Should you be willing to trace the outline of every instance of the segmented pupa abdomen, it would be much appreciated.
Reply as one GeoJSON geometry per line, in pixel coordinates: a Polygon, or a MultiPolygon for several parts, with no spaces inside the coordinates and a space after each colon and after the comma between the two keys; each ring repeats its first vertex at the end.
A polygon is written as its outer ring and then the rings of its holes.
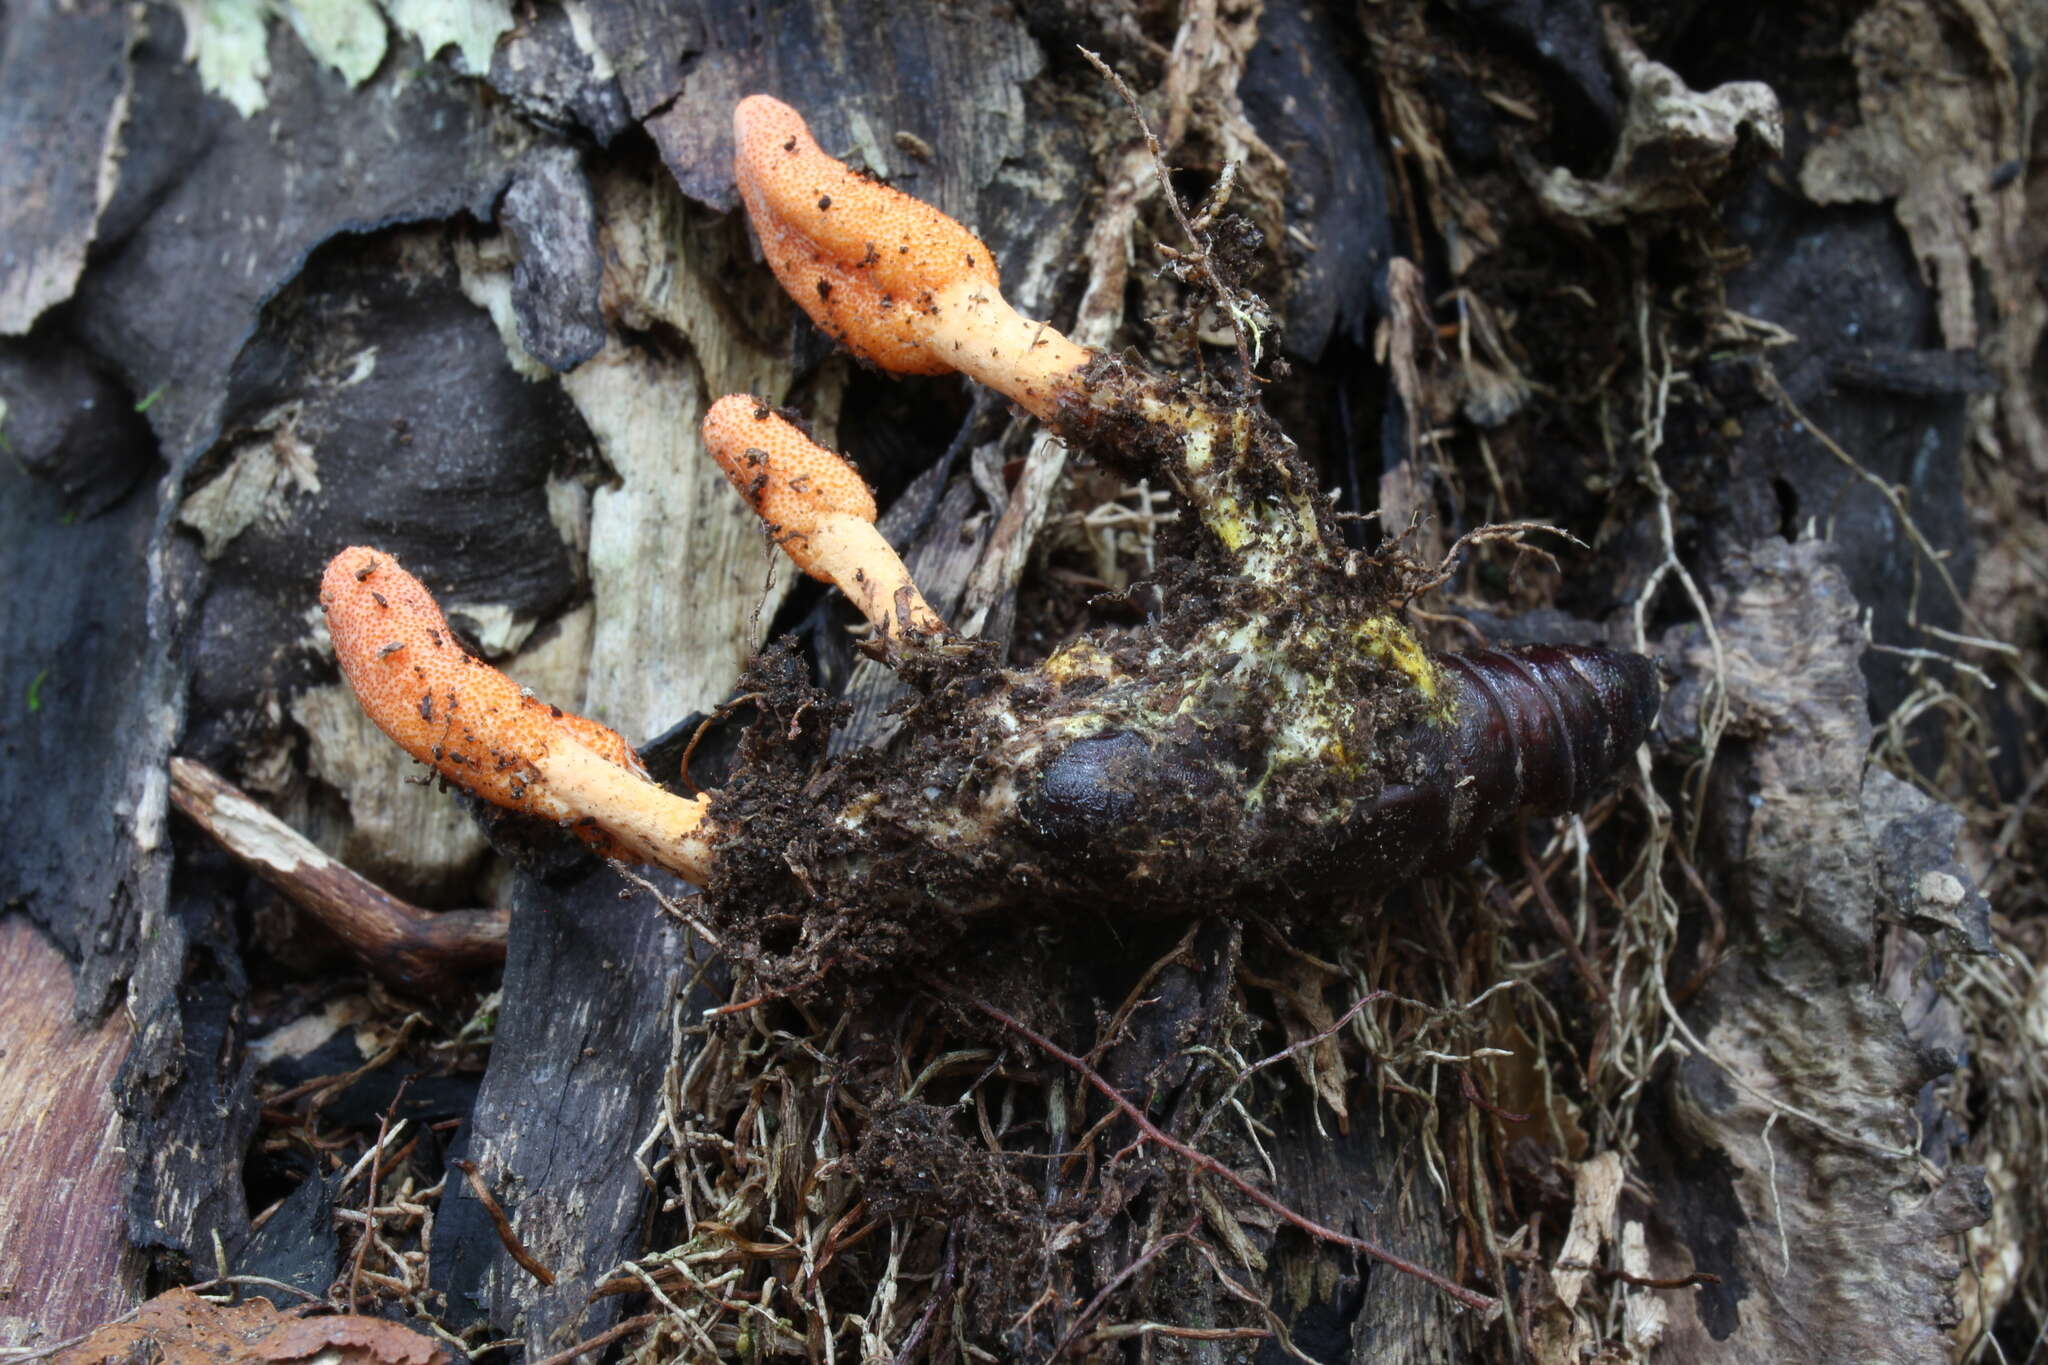
{"type": "Polygon", "coordinates": [[[1406,751],[1379,799],[1357,823],[1364,869],[1400,875],[1455,866],[1471,856],[1490,829],[1516,813],[1561,814],[1580,808],[1608,783],[1650,732],[1661,701],[1656,664],[1644,656],[1591,646],[1539,645],[1506,650],[1434,655],[1441,686],[1449,694],[1449,720],[1419,724],[1406,737],[1406,751]]]}
{"type": "Polygon", "coordinates": [[[1644,656],[1595,647],[1539,645],[1514,650],[1440,655],[1435,660],[1458,693],[1460,714],[1453,733],[1452,766],[1473,776],[1481,797],[1494,811],[1488,822],[1520,809],[1557,815],[1578,808],[1611,779],[1617,769],[1644,741],[1658,714],[1660,699],[1656,665],[1644,656]]]}

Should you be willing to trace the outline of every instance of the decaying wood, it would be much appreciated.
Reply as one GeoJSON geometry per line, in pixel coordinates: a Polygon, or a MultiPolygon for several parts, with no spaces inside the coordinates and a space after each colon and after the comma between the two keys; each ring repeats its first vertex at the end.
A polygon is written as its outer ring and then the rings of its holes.
{"type": "Polygon", "coordinates": [[[0,1189],[0,1283],[10,1290],[0,1307],[0,1346],[41,1347],[91,1328],[131,1306],[141,1290],[140,1261],[128,1249],[120,1211],[125,1181],[110,1087],[129,1050],[130,1031],[124,1020],[111,1015],[94,1027],[73,1022],[71,973],[64,958],[23,915],[0,916],[0,998],[6,1002],[5,1044],[0,1049],[0,1165],[10,1174],[0,1189]]]}
{"type": "MultiPolygon", "coordinates": [[[[595,241],[583,243],[581,218],[558,205],[535,204],[526,236],[552,241],[566,236],[598,272],[597,297],[612,325],[592,358],[562,375],[559,383],[587,426],[608,478],[589,492],[575,535],[589,565],[591,616],[571,686],[548,694],[637,738],[655,735],[688,711],[712,708],[727,695],[789,585],[769,546],[700,449],[696,434],[707,396],[746,391],[773,403],[787,399],[794,376],[788,361],[715,324],[721,310],[715,283],[732,247],[667,184],[615,172],[586,187],[602,226],[595,241]],[[682,338],[682,347],[650,343],[666,333],[682,338]]],[[[490,309],[513,364],[532,380],[550,377],[524,341],[531,331],[556,328],[538,299],[521,294],[518,272],[535,268],[515,229],[462,249],[463,289],[490,309]]],[[[581,185],[582,172],[557,172],[581,185]]]]}
{"type": "Polygon", "coordinates": [[[126,49],[131,40],[130,16],[123,4],[36,4],[11,11],[0,51],[0,82],[18,95],[0,108],[0,140],[15,151],[0,163],[0,237],[14,243],[0,287],[0,337],[26,334],[44,309],[67,298],[75,288],[100,218],[117,180],[115,164],[131,91],[126,49]]]}
{"type": "MultiPolygon", "coordinates": [[[[96,1019],[117,1002],[134,967],[142,926],[162,900],[169,863],[161,770],[177,721],[175,669],[145,648],[160,606],[142,572],[94,573],[85,566],[145,563],[155,509],[146,481],[147,451],[98,465],[92,455],[132,440],[132,426],[116,411],[109,422],[73,421],[62,428],[70,439],[52,465],[85,502],[109,509],[73,526],[67,497],[34,481],[9,460],[0,463],[0,565],[13,581],[38,587],[0,600],[0,684],[8,701],[0,709],[0,743],[9,780],[0,783],[0,808],[14,833],[0,848],[0,904],[23,909],[48,931],[75,965],[80,1015],[96,1019]],[[85,457],[89,469],[79,472],[67,456],[85,457]],[[95,430],[103,440],[77,439],[95,430]]],[[[49,369],[31,364],[11,372],[27,382],[16,394],[35,395],[49,369]]],[[[78,385],[62,384],[54,392],[59,402],[80,397],[78,385]]],[[[10,413],[35,401],[9,396],[10,413]]],[[[81,363],[74,353],[63,371],[81,363]]]]}
{"type": "MultiPolygon", "coordinates": [[[[1875,979],[1883,899],[1865,808],[1886,778],[1866,776],[1869,733],[1852,601],[1820,543],[1758,550],[1715,613],[1738,744],[1730,748],[1715,781],[1736,798],[1719,802],[1715,866],[1726,869],[1722,897],[1736,940],[1772,944],[1770,956],[1734,955],[1687,1010],[1686,1055],[1676,1071],[1668,1138],[1650,1178],[1662,1216],[1652,1223],[1659,1275],[1711,1270],[1720,1282],[1696,1291],[1697,1314],[1679,1314],[1666,1337],[1676,1359],[1764,1361],[1826,1356],[1905,1363],[1940,1356],[1955,1312],[1949,1289],[1957,1270],[1946,1239],[1982,1220],[1988,1199],[1981,1171],[1957,1164],[1939,1132],[1927,1133],[1913,1112],[1916,1093],[1948,1070],[1943,1054],[1920,1045],[1875,979]],[[1884,1276],[1869,1275],[1871,1248],[1881,1248],[1884,1276]]],[[[1715,666],[1698,644],[1684,655],[1699,679],[1715,666]]]]}
{"type": "Polygon", "coordinates": [[[263,119],[244,119],[202,91],[184,56],[182,23],[173,9],[150,9],[133,56],[134,101],[147,99],[152,113],[129,120],[137,135],[127,146],[108,215],[124,219],[100,229],[108,257],[80,280],[78,326],[101,356],[114,362],[136,396],[158,395],[146,412],[168,456],[181,468],[220,436],[239,357],[263,308],[304,268],[309,254],[339,233],[447,217],[464,209],[483,219],[509,181],[511,160],[528,139],[517,126],[500,123],[445,66],[390,63],[359,91],[325,71],[285,27],[268,33],[269,105],[263,119]],[[350,177],[300,176],[293,168],[348,159],[362,169],[350,177]],[[216,222],[220,236],[198,237],[186,225],[201,220],[216,222]],[[413,136],[415,127],[436,127],[434,137],[413,136]],[[186,299],[204,296],[209,307],[188,306],[186,299]]]}
{"type": "Polygon", "coordinates": [[[611,872],[586,861],[560,886],[523,877],[514,889],[504,1000],[490,1064],[459,1150],[517,1233],[517,1252],[500,1237],[490,1211],[459,1177],[443,1195],[435,1227],[434,1278],[459,1323],[478,1317],[521,1336],[535,1360],[607,1326],[618,1316],[618,1299],[587,1305],[588,1293],[639,1248],[651,1193],[636,1156],[665,1100],[660,1085],[676,1011],[700,1011],[715,998],[702,992],[680,999],[696,968],[681,927],[662,913],[650,891],[623,894],[611,872]],[[545,1284],[527,1267],[544,1265],[554,1279],[545,1284]]]}
{"type": "MultiPolygon", "coordinates": [[[[1333,1131],[1327,1120],[1319,1132],[1314,1115],[1302,1104],[1282,1114],[1288,1131],[1318,1131],[1318,1141],[1291,1141],[1276,1147],[1274,1193],[1309,1217],[1342,1229],[1370,1230],[1394,1253],[1424,1266],[1449,1264],[1450,1239],[1444,1233],[1438,1200],[1411,1148],[1404,1153],[1395,1132],[1375,1111],[1354,1115],[1348,1131],[1333,1131]],[[1388,1210],[1411,1204],[1413,1217],[1387,1217],[1388,1210]]],[[[1319,1359],[1366,1359],[1416,1363],[1440,1360],[1453,1351],[1456,1309],[1425,1285],[1362,1258],[1345,1259],[1281,1227],[1272,1237],[1273,1282],[1284,1287],[1275,1306],[1286,1318],[1296,1345],[1319,1359]]]]}

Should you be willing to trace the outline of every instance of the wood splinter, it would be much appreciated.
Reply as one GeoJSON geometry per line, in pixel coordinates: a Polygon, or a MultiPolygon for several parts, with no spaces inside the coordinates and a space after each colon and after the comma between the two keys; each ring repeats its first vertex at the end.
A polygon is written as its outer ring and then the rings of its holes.
{"type": "Polygon", "coordinates": [[[433,998],[460,991],[479,972],[504,963],[509,912],[502,910],[426,911],[388,893],[335,860],[206,765],[182,756],[169,760],[170,792],[174,804],[229,852],[331,932],[369,971],[405,994],[433,998]]]}

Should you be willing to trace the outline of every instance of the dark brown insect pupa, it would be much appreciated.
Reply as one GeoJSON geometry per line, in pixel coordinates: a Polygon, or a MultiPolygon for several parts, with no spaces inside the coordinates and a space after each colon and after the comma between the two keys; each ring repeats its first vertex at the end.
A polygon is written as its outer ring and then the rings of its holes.
{"type": "Polygon", "coordinates": [[[1452,696],[1453,721],[1411,728],[1405,780],[1390,780],[1377,802],[1357,823],[1363,874],[1392,878],[1452,868],[1473,856],[1489,831],[1515,814],[1560,815],[1580,809],[1605,786],[1647,737],[1657,718],[1661,697],[1656,663],[1645,656],[1590,646],[1539,645],[1507,650],[1432,655],[1452,696]]]}

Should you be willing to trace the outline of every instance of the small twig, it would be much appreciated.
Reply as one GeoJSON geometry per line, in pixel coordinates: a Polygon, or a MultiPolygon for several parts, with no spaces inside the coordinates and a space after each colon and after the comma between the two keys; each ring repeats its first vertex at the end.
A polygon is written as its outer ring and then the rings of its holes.
{"type": "Polygon", "coordinates": [[[1521,1124],[1529,1121],[1532,1115],[1508,1110],[1485,1097],[1479,1090],[1468,1067],[1458,1067],[1456,1071],[1463,1096],[1473,1105],[1497,1120],[1507,1123],[1521,1124]]]}
{"type": "Polygon", "coordinates": [[[244,1274],[238,1274],[189,1286],[193,1293],[201,1292],[221,1282],[238,1287],[265,1288],[294,1294],[314,1305],[328,1306],[328,1300],[302,1287],[268,1277],[244,1274]]]}
{"type": "Polygon", "coordinates": [[[309,1094],[321,1095],[345,1089],[363,1076],[381,1068],[399,1055],[415,1027],[424,1022],[424,1016],[412,1012],[401,1023],[397,1036],[384,1050],[361,1066],[348,1072],[312,1078],[264,1100],[265,1108],[279,1107],[309,1094]]]}
{"type": "Polygon", "coordinates": [[[943,1265],[939,1280],[931,1289],[927,1306],[893,1358],[893,1365],[909,1365],[931,1324],[938,1309],[951,1292],[956,1271],[955,1234],[949,1225],[946,1237],[943,1265]]]}
{"type": "Polygon", "coordinates": [[[816,1262],[805,1274],[806,1288],[814,1286],[820,1276],[840,1251],[858,1243],[881,1223],[876,1219],[840,1241],[841,1233],[867,1212],[867,1201],[863,1198],[857,1200],[828,1230],[818,1252],[816,1262]]]}
{"type": "Polygon", "coordinates": [[[1141,1005],[1146,1004],[1145,995],[1167,967],[1177,960],[1183,960],[1193,966],[1192,947],[1200,925],[1193,921],[1177,943],[1148,967],[1126,993],[1121,1003],[1101,1032],[1101,1038],[1085,1059],[1092,1065],[1098,1063],[1104,1054],[1122,1038],[1132,1016],[1141,1005]]]}
{"type": "Polygon", "coordinates": [[[1137,1336],[1157,1335],[1184,1339],[1214,1341],[1241,1339],[1267,1339],[1274,1335],[1270,1329],[1261,1327],[1200,1328],[1152,1322],[1110,1325],[1098,1330],[1093,1336],[1099,1340],[1113,1340],[1137,1336]]]}
{"type": "MultiPolygon", "coordinates": [[[[1989,630],[1966,594],[1962,592],[1948,565],[1949,553],[1937,550],[1915,521],[1899,486],[1869,471],[1825,430],[1813,421],[1787,391],[1767,358],[1760,354],[1751,360],[1760,388],[1808,434],[1857,478],[1875,491],[1888,504],[1904,534],[1919,553],[1913,564],[1914,592],[1909,596],[1907,622],[1913,629],[1955,642],[2007,652],[2012,648],[1996,641],[1960,636],[1921,623],[1918,608],[1919,557],[1930,563],[1964,621],[1981,630],[1989,630]]],[[[2038,702],[2048,703],[2048,688],[2014,662],[2014,674],[2024,690],[2038,702]]],[[[1984,677],[1981,671],[1957,660],[1946,661],[1984,677]]],[[[1911,654],[1900,648],[1887,651],[1911,654]]]]}
{"type": "Polygon", "coordinates": [[[465,1160],[456,1160],[450,1163],[463,1174],[472,1192],[483,1206],[493,1222],[502,1243],[513,1260],[545,1286],[553,1286],[556,1282],[554,1274],[534,1257],[517,1236],[503,1208],[484,1184],[475,1163],[465,1160]]]}
{"type": "Polygon", "coordinates": [[[1248,383],[1255,382],[1254,365],[1236,298],[1238,291],[1223,281],[1215,267],[1209,243],[1195,228],[1172,185],[1163,150],[1144,113],[1141,103],[1123,79],[1094,52],[1084,47],[1076,49],[1115,90],[1129,107],[1152,156],[1161,192],[1188,241],[1196,248],[1193,253],[1174,253],[1179,259],[1196,266],[1231,325],[1242,374],[1248,383]]]}
{"type": "Polygon", "coordinates": [[[660,1314],[651,1312],[624,1320],[586,1340],[533,1363],[533,1365],[564,1365],[580,1356],[603,1347],[656,1322],[660,1314]]]}
{"type": "Polygon", "coordinates": [[[1227,1165],[1164,1132],[1141,1110],[1077,1056],[1069,1053],[993,1004],[959,994],[935,978],[926,977],[928,985],[957,1002],[977,1010],[1075,1071],[1085,1082],[1126,1114],[1147,1137],[1203,1170],[1227,1182],[1247,1198],[1318,1241],[1345,1247],[1423,1281],[1462,1305],[1489,1317],[1500,1310],[1500,1301],[1459,1285],[1435,1271],[1407,1260],[1367,1239],[1350,1236],[1311,1220],[1255,1186],[1227,1165]]]}
{"type": "Polygon", "coordinates": [[[1865,637],[1864,646],[1868,651],[1924,662],[1943,663],[1970,678],[1988,691],[1996,691],[1996,681],[1983,669],[1957,657],[1927,648],[1890,645],[1876,640],[1871,636],[1872,612],[1866,609],[1862,623],[1865,637]]]}
{"type": "Polygon", "coordinates": [[[1687,1005],[1704,985],[1720,963],[1726,939],[1725,913],[1694,865],[1681,848],[1674,843],[1671,849],[1684,876],[1708,910],[1711,923],[1707,940],[1701,949],[1701,961],[1695,972],[1679,990],[1675,998],[1679,1006],[1687,1005]]]}
{"type": "Polygon", "coordinates": [[[693,895],[672,898],[632,866],[624,863],[614,862],[612,868],[621,878],[637,886],[652,897],[661,910],[715,949],[722,949],[722,941],[701,919],[687,910],[682,903],[702,899],[693,895]]]}
{"type": "Polygon", "coordinates": [[[464,988],[477,973],[503,963],[509,918],[505,910],[459,910],[431,913],[388,893],[341,864],[205,765],[177,756],[168,761],[172,802],[220,845],[332,933],[368,969],[393,986],[414,995],[439,996],[464,988]]]}
{"type": "Polygon", "coordinates": [[[765,694],[756,690],[731,699],[703,718],[695,728],[690,739],[678,761],[678,777],[693,795],[703,796],[706,791],[690,776],[689,765],[699,744],[711,727],[728,716],[741,705],[752,703],[757,705],[765,700],[765,694]]]}
{"type": "Polygon", "coordinates": [[[1538,556],[1554,570],[1559,568],[1557,558],[1540,547],[1525,543],[1523,536],[1540,531],[1556,534],[1580,549],[1588,548],[1584,542],[1564,529],[1547,523],[1534,521],[1518,521],[1484,525],[1464,533],[1450,546],[1431,575],[1405,589],[1404,603],[1434,590],[1453,576],[1464,553],[1472,546],[1485,543],[1506,542],[1524,552],[1538,556]]]}
{"type": "Polygon", "coordinates": [[[1529,884],[1553,929],[1561,941],[1575,969],[1583,980],[1594,999],[1604,1008],[1610,1005],[1610,997],[1605,984],[1586,957],[1575,932],[1550,892],[1541,867],[1528,844],[1526,828],[1518,830],[1518,846],[1521,858],[1530,879],[1529,884]]]}
{"type": "MultiPolygon", "coordinates": [[[[1245,1067],[1232,1078],[1223,1095],[1211,1105],[1196,1128],[1197,1137],[1205,1133],[1238,1089],[1255,1074],[1303,1051],[1314,1048],[1344,1030],[1367,1005],[1392,997],[1386,990],[1374,990],[1361,995],[1329,1026],[1294,1042],[1245,1067]]],[[[1278,983],[1259,983],[1269,990],[1278,991],[1278,983]]]]}
{"type": "Polygon", "coordinates": [[[1191,1238],[1199,1224],[1198,1216],[1183,1230],[1159,1239],[1144,1249],[1141,1254],[1110,1279],[1087,1304],[1046,1359],[1048,1365],[1059,1360],[1074,1343],[1087,1325],[1103,1308],[1112,1294],[1140,1272],[1173,1244],[1191,1238]]]}
{"type": "Polygon", "coordinates": [[[1439,626],[1463,632],[1474,647],[1482,650],[1490,647],[1490,640],[1484,631],[1475,623],[1466,617],[1430,611],[1415,605],[1412,599],[1406,606],[1406,610],[1414,620],[1428,626],[1439,626]]]}
{"type": "Polygon", "coordinates": [[[1620,1269],[1600,1266],[1586,1267],[1598,1278],[1608,1281],[1617,1281],[1636,1287],[1669,1290],[1722,1283],[1722,1277],[1712,1272],[1698,1271],[1679,1277],[1661,1278],[1636,1275],[1620,1269]]]}
{"type": "Polygon", "coordinates": [[[381,1162],[385,1147],[393,1133],[391,1122],[394,1113],[410,1083],[411,1077],[402,1078],[387,1109],[380,1117],[379,1136],[370,1153],[369,1181],[364,1202],[366,1225],[359,1235],[352,1257],[348,1293],[348,1305],[350,1313],[359,1312],[359,1287],[367,1251],[377,1231],[377,1198],[382,1176],[381,1162]]]}

